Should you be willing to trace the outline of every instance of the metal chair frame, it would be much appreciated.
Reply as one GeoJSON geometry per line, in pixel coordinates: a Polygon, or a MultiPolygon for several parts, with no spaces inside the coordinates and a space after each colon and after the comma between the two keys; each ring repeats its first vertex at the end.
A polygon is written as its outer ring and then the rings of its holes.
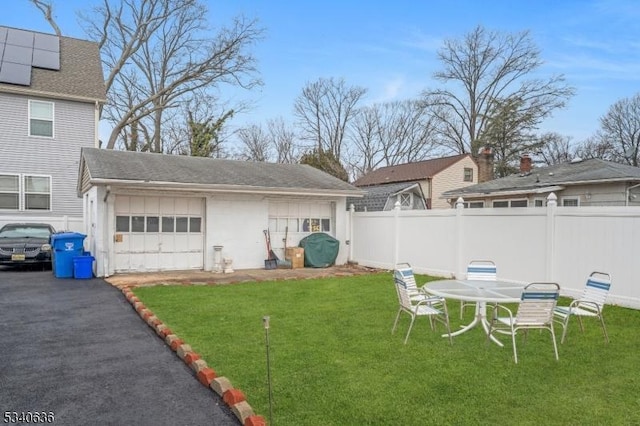
{"type": "Polygon", "coordinates": [[[610,343],[603,316],[603,310],[611,285],[611,277],[609,273],[594,271],[589,276],[586,283],[584,291],[581,297],[572,301],[568,306],[556,306],[554,313],[555,313],[554,320],[563,327],[563,331],[561,339],[561,345],[565,340],[568,326],[571,316],[577,316],[581,331],[584,333],[584,329],[582,317],[590,317],[599,319],[604,335],[605,343],[610,343]]]}
{"type": "MultiPolygon", "coordinates": [[[[497,272],[495,263],[490,260],[473,260],[468,263],[467,270],[466,279],[470,280],[491,281],[495,281],[497,278],[497,272]]],[[[471,306],[475,307],[476,303],[474,302],[470,302],[460,301],[460,319],[463,320],[464,311],[466,306],[471,306]]]]}
{"type": "Polygon", "coordinates": [[[435,330],[435,322],[441,322],[445,327],[449,336],[450,345],[452,340],[447,307],[445,299],[437,296],[432,296],[422,293],[420,298],[412,297],[410,289],[411,284],[407,285],[407,281],[404,279],[405,275],[399,270],[394,270],[394,282],[399,304],[398,310],[391,332],[395,333],[401,312],[405,312],[411,316],[411,321],[403,343],[406,344],[417,316],[425,316],[429,317],[431,330],[435,330]]]}
{"type": "Polygon", "coordinates": [[[510,309],[502,305],[494,305],[487,337],[487,343],[494,332],[511,335],[515,363],[518,364],[516,337],[518,331],[523,330],[526,338],[526,334],[529,329],[548,330],[551,334],[556,361],[559,359],[554,328],[554,311],[559,295],[559,287],[558,283],[542,282],[534,282],[526,286],[522,293],[519,305],[515,316],[510,309]],[[504,312],[509,316],[499,317],[498,312],[504,312]]]}

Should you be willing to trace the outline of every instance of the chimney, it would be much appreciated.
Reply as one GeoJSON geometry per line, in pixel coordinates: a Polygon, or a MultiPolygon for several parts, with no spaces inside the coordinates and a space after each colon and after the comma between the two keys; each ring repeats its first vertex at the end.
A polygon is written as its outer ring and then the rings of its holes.
{"type": "Polygon", "coordinates": [[[529,156],[528,154],[523,154],[520,160],[520,173],[523,174],[527,174],[531,172],[532,166],[532,160],[529,156]]]}
{"type": "Polygon", "coordinates": [[[489,181],[494,179],[494,156],[491,147],[483,147],[480,151],[476,160],[478,165],[478,183],[489,181]]]}

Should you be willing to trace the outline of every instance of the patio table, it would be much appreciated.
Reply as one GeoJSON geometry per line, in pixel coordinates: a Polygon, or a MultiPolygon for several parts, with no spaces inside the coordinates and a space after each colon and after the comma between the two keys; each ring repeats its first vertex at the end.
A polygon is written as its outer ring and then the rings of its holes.
{"type": "MultiPolygon", "coordinates": [[[[476,302],[475,316],[471,323],[465,325],[458,331],[451,333],[452,336],[456,336],[468,331],[476,326],[481,325],[488,336],[489,330],[489,322],[487,319],[486,303],[519,303],[521,295],[525,285],[511,282],[498,280],[494,281],[471,280],[455,279],[432,281],[423,286],[422,290],[428,293],[448,299],[453,299],[465,301],[476,302]]],[[[503,346],[503,344],[493,336],[489,337],[498,345],[503,346]]],[[[448,337],[448,334],[444,334],[443,337],[448,337]]]]}

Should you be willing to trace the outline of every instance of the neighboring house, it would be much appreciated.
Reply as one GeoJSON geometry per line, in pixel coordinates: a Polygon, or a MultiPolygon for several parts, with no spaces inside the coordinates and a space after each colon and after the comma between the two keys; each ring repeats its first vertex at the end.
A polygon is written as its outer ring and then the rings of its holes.
{"type": "MultiPolygon", "coordinates": [[[[364,190],[371,190],[370,195],[365,195],[362,205],[367,205],[369,196],[375,199],[379,198],[381,193],[385,191],[384,185],[402,183],[409,186],[418,183],[427,209],[451,208],[449,204],[441,196],[443,192],[466,185],[472,185],[478,183],[478,165],[468,153],[447,157],[390,166],[380,168],[370,172],[355,181],[354,185],[364,190]]],[[[384,205],[394,205],[396,201],[407,206],[410,197],[420,196],[420,192],[404,191],[388,191],[389,196],[384,205]]],[[[420,208],[421,202],[412,202],[414,208],[420,208]]],[[[380,205],[380,203],[371,201],[371,204],[380,205]]]]}
{"type": "Polygon", "coordinates": [[[597,159],[579,160],[547,167],[533,168],[530,156],[522,156],[520,167],[520,173],[471,186],[463,187],[443,193],[442,197],[453,206],[459,197],[463,198],[466,207],[476,208],[489,207],[542,207],[546,205],[546,198],[552,192],[556,194],[559,206],[617,206],[640,205],[640,168],[597,159]]]}
{"type": "Polygon", "coordinates": [[[355,211],[389,211],[394,209],[396,202],[399,202],[402,210],[424,210],[427,208],[425,198],[419,182],[401,182],[379,185],[373,185],[362,188],[367,191],[365,197],[349,197],[347,200],[347,209],[353,204],[355,211]]]}
{"type": "Polygon", "coordinates": [[[221,256],[232,260],[234,269],[263,268],[267,253],[264,231],[269,230],[273,249],[282,259],[286,240],[286,246],[297,246],[301,239],[313,232],[326,232],[341,241],[337,264],[346,263],[348,251],[344,244],[346,237],[346,197],[363,195],[364,191],[308,165],[263,163],[183,156],[83,148],[77,190],[84,198],[87,240],[87,246],[96,258],[96,276],[102,276],[120,272],[194,269],[215,270],[214,246],[221,246],[221,256]]]}
{"type": "Polygon", "coordinates": [[[83,229],[83,206],[75,188],[81,147],[98,147],[98,125],[100,109],[106,99],[104,82],[98,45],[93,42],[0,26],[0,223],[37,221],[50,223],[58,230],[68,229],[79,230],[83,229]]]}

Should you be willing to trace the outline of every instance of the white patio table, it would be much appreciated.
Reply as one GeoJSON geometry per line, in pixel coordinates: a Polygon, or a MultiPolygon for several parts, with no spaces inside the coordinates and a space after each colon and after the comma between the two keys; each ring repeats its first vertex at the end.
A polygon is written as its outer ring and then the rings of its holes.
{"type": "MultiPolygon", "coordinates": [[[[483,327],[486,335],[489,331],[489,322],[487,319],[486,303],[519,303],[525,285],[506,281],[490,281],[452,279],[448,280],[431,281],[425,284],[422,288],[424,292],[449,299],[453,299],[474,302],[476,302],[476,307],[475,316],[472,322],[464,326],[458,331],[451,333],[452,336],[457,336],[479,325],[483,327]]],[[[489,336],[498,345],[503,346],[503,344],[493,336],[489,336]]],[[[448,337],[447,333],[442,337],[448,337]]]]}

